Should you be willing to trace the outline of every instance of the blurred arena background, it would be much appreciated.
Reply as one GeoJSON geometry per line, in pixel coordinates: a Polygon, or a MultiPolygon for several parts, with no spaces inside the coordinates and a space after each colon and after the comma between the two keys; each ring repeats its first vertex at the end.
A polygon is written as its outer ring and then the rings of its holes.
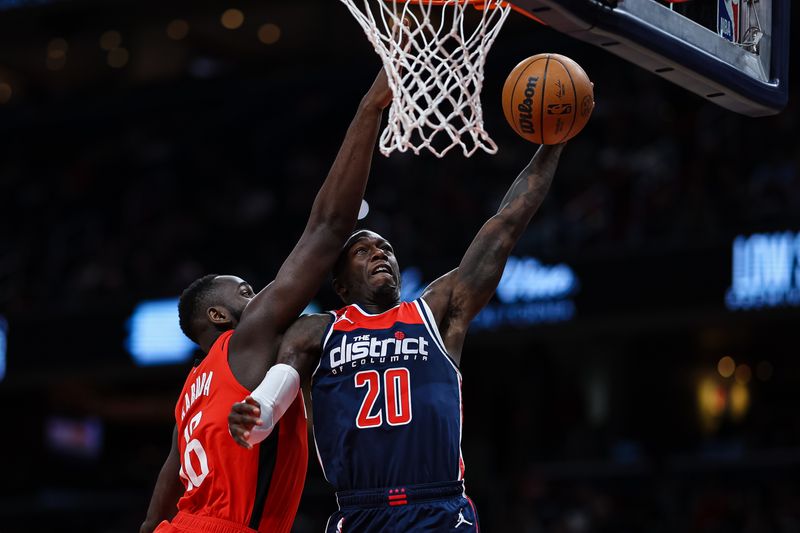
{"type": "MultiPolygon", "coordinates": [[[[495,299],[476,322],[464,351],[465,477],[486,532],[578,533],[617,532],[791,533],[800,531],[800,169],[797,68],[793,67],[789,107],[779,115],[755,120],[724,110],[610,54],[512,14],[489,55],[483,101],[487,128],[501,149],[496,156],[375,156],[364,225],[385,235],[397,249],[407,295],[458,263],[469,241],[536,148],[517,137],[503,120],[499,94],[506,75],[520,59],[544,51],[566,54],[580,63],[595,83],[597,107],[586,129],[569,144],[548,198],[518,247],[495,299]]],[[[237,273],[258,288],[269,281],[299,235],[313,199],[359,100],[381,64],[359,28],[339,1],[207,2],[0,0],[0,409],[3,419],[0,531],[136,531],[170,442],[173,406],[193,356],[178,334],[150,328],[175,312],[173,300],[190,281],[207,272],[237,273]]],[[[295,529],[299,533],[320,531],[336,504],[314,458],[295,529]]],[[[339,305],[328,288],[313,303],[320,310],[339,305]]]]}

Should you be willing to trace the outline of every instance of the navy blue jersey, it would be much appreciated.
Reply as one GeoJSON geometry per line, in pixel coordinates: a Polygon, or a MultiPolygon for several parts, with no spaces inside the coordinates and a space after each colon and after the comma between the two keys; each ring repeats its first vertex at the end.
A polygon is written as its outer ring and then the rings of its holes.
{"type": "Polygon", "coordinates": [[[425,301],[421,298],[412,302],[405,302],[381,314],[368,314],[354,304],[333,313],[334,319],[324,338],[322,358],[312,377],[313,427],[320,461],[326,478],[337,491],[356,490],[458,480],[464,478],[460,447],[462,422],[460,373],[445,349],[432,314],[425,301]]]}

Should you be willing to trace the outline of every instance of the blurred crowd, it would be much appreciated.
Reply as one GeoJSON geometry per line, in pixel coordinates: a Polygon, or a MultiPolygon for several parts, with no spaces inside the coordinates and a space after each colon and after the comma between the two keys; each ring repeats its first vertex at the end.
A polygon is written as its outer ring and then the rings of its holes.
{"type": "MultiPolygon", "coordinates": [[[[76,121],[73,114],[93,111],[85,100],[46,115],[39,111],[28,123],[0,131],[0,194],[4,198],[2,248],[0,263],[0,307],[12,312],[37,309],[43,302],[68,307],[147,296],[176,294],[189,282],[207,271],[236,272],[260,282],[268,280],[299,234],[317,188],[324,176],[368,78],[356,73],[328,73],[342,84],[323,95],[302,80],[273,84],[271,79],[241,80],[214,87],[169,87],[165,105],[161,96],[139,91],[116,103],[101,95],[99,106],[120,106],[113,114],[76,121]],[[201,93],[182,99],[187,90],[201,93]]],[[[569,144],[548,199],[521,243],[520,251],[551,258],[636,253],[646,249],[686,249],[718,244],[737,232],[797,227],[800,216],[800,143],[796,128],[796,104],[778,116],[758,119],[742,117],[711,105],[638,69],[627,67],[624,77],[584,61],[597,86],[597,108],[587,129],[569,144]]],[[[457,261],[481,222],[495,210],[508,185],[536,148],[515,137],[493,106],[486,104],[488,126],[501,148],[497,156],[479,155],[467,161],[455,153],[442,160],[399,154],[387,159],[377,154],[367,197],[371,212],[362,223],[383,233],[398,247],[401,262],[430,265],[434,272],[457,261]]],[[[483,100],[493,102],[496,88],[488,86],[483,100]]]]}

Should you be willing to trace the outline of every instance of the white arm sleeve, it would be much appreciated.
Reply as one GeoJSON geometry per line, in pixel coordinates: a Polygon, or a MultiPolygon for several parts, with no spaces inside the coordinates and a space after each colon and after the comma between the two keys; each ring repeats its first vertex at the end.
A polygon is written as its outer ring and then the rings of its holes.
{"type": "Polygon", "coordinates": [[[251,444],[259,443],[268,437],[278,420],[283,416],[295,399],[300,389],[300,377],[298,372],[292,367],[286,364],[276,364],[270,369],[262,382],[252,391],[251,396],[259,402],[261,410],[261,417],[265,425],[255,427],[250,431],[250,435],[247,441],[251,444]]]}

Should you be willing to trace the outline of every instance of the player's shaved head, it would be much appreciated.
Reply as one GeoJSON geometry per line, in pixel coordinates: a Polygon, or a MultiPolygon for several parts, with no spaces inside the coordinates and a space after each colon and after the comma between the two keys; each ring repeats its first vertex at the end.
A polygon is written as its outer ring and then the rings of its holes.
{"type": "Polygon", "coordinates": [[[211,305],[215,282],[219,274],[208,274],[192,282],[183,292],[179,300],[178,308],[179,314],[179,323],[182,330],[185,335],[194,342],[199,344],[198,339],[198,333],[194,325],[197,319],[204,314],[207,308],[211,305]]]}
{"type": "Polygon", "coordinates": [[[235,328],[239,322],[246,307],[254,296],[252,288],[247,282],[236,276],[228,275],[209,274],[196,280],[185,289],[179,301],[179,321],[181,329],[190,339],[206,349],[209,341],[213,342],[220,333],[235,328]]]}

